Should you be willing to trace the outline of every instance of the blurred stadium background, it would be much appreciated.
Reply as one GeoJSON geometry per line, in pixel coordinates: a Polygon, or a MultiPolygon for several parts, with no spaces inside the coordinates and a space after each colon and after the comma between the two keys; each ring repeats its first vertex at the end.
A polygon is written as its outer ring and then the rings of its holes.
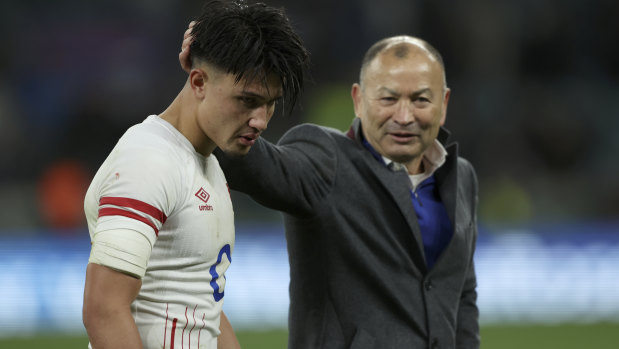
{"type": "MultiPolygon", "coordinates": [[[[476,166],[480,181],[480,233],[476,262],[478,272],[483,348],[619,348],[619,136],[619,23],[619,2],[612,0],[443,0],[431,1],[399,0],[281,1],[265,2],[285,7],[313,55],[313,77],[294,116],[276,116],[264,136],[274,142],[290,125],[309,121],[346,130],[353,116],[348,88],[357,78],[361,57],[370,44],[385,36],[407,33],[427,39],[442,52],[452,93],[447,122],[464,155],[476,166]]],[[[0,348],[85,348],[85,333],[80,321],[84,273],[90,247],[82,211],[82,197],[92,176],[126,128],[166,108],[186,79],[177,62],[182,34],[203,1],[142,0],[76,1],[0,1],[0,175],[0,348]]],[[[225,309],[246,348],[284,348],[286,333],[288,266],[280,214],[262,208],[243,195],[233,193],[238,231],[236,248],[227,278],[225,309]]]]}

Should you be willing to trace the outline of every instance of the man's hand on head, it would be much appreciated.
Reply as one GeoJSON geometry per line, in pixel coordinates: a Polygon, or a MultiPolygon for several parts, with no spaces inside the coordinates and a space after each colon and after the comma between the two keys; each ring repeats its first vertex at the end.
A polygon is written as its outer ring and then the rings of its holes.
{"type": "Polygon", "coordinates": [[[190,47],[192,42],[193,38],[191,34],[193,28],[196,23],[194,20],[189,23],[188,29],[185,31],[182,44],[181,51],[179,54],[179,61],[181,65],[182,69],[188,73],[191,71],[190,47]]]}

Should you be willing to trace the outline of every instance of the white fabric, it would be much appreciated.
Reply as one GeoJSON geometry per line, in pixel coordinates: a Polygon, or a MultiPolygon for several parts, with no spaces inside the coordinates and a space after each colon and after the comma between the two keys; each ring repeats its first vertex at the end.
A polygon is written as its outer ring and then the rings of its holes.
{"type": "Polygon", "coordinates": [[[119,271],[122,271],[140,279],[144,276],[149,258],[151,253],[152,247],[147,237],[141,233],[130,229],[112,229],[94,233],[92,241],[92,245],[89,263],[93,263],[103,265],[119,271]]]}
{"type": "MultiPolygon", "coordinates": [[[[172,337],[177,348],[216,348],[225,282],[224,274],[229,265],[234,246],[234,218],[230,196],[226,181],[218,162],[214,156],[205,157],[196,152],[189,141],[171,125],[153,114],[140,124],[133,126],[124,134],[94,177],[86,195],[85,208],[91,240],[97,241],[96,235],[112,230],[132,230],[144,236],[142,247],[152,249],[139,294],[131,307],[145,349],[170,347],[172,337]]],[[[127,267],[124,272],[133,273],[127,267]]],[[[132,252],[137,255],[143,252],[132,252]]]]}
{"type": "MultiPolygon", "coordinates": [[[[425,152],[422,159],[424,167],[424,172],[419,174],[409,174],[412,186],[412,190],[415,191],[418,185],[423,181],[433,175],[434,172],[443,165],[446,159],[447,152],[443,146],[438,140],[434,140],[434,142],[425,152]]],[[[397,163],[383,156],[384,163],[395,171],[402,170],[406,170],[406,168],[403,164],[397,163]]]]}

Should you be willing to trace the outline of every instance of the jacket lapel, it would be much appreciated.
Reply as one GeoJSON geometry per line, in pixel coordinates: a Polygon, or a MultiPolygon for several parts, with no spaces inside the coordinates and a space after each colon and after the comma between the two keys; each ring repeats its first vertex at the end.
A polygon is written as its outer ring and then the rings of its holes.
{"type": "Polygon", "coordinates": [[[456,143],[449,145],[446,149],[448,154],[445,163],[435,172],[435,176],[439,190],[441,200],[446,209],[453,228],[455,233],[456,221],[456,204],[457,198],[455,194],[457,191],[457,161],[458,147],[456,143]]]}
{"type": "Polygon", "coordinates": [[[435,176],[439,190],[439,194],[442,202],[445,207],[453,229],[453,236],[436,262],[434,269],[440,269],[442,264],[448,266],[453,262],[454,254],[450,252],[463,241],[462,236],[464,230],[458,230],[457,227],[463,226],[457,222],[463,219],[457,212],[458,192],[457,174],[458,170],[457,157],[458,159],[458,147],[455,143],[446,147],[448,154],[445,163],[436,171],[435,176]],[[448,259],[450,263],[445,264],[448,259]]]}
{"type": "MultiPolygon", "coordinates": [[[[411,201],[410,190],[410,180],[406,171],[392,171],[385,166],[382,162],[376,160],[371,153],[367,150],[367,161],[368,165],[378,180],[390,195],[396,203],[407,223],[413,236],[416,245],[412,255],[415,265],[420,266],[423,273],[427,272],[427,266],[425,260],[425,255],[423,247],[423,241],[416,214],[411,201]]],[[[364,147],[362,143],[361,127],[360,118],[355,118],[351,127],[347,134],[348,137],[356,141],[360,147],[364,147]]]]}

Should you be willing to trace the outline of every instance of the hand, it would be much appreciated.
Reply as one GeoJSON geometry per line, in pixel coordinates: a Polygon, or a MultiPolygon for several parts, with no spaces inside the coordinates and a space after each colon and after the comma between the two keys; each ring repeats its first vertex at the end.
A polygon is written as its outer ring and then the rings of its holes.
{"type": "Polygon", "coordinates": [[[192,42],[193,38],[191,34],[193,28],[196,23],[194,20],[189,23],[188,29],[185,31],[182,44],[181,51],[179,54],[179,61],[182,69],[188,73],[191,71],[190,47],[192,42]]]}

